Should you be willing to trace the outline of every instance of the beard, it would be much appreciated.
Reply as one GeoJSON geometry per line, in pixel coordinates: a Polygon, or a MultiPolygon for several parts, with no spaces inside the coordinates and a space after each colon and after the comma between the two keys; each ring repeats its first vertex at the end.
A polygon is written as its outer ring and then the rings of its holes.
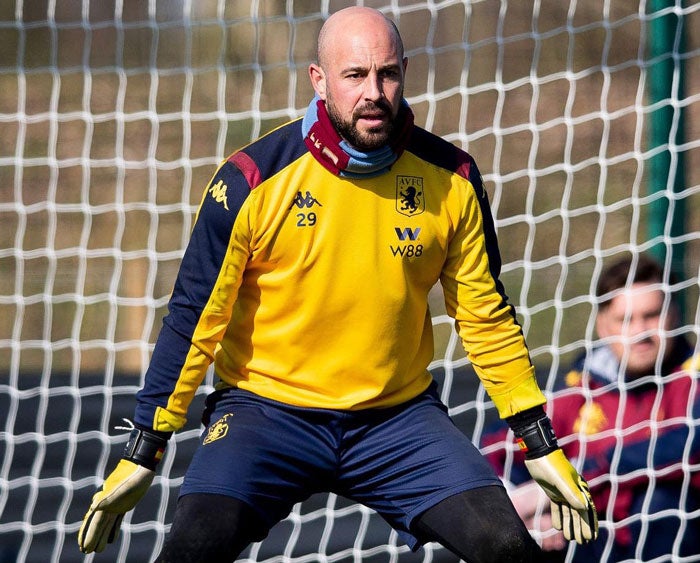
{"type": "Polygon", "coordinates": [[[389,121],[380,126],[362,131],[358,129],[357,123],[364,113],[381,111],[386,115],[391,116],[392,110],[390,105],[383,100],[378,103],[369,102],[356,109],[349,120],[344,120],[335,106],[330,96],[326,99],[326,105],[329,117],[337,132],[351,145],[355,148],[365,152],[379,149],[389,144],[393,139],[395,131],[400,130],[397,126],[402,118],[401,109],[396,116],[390,117],[389,121]]]}

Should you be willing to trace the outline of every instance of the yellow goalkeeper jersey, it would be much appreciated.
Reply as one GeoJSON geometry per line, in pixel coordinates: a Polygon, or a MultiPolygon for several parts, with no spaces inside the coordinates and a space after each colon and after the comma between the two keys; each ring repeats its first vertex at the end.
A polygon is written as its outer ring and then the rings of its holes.
{"type": "Polygon", "coordinates": [[[280,127],[224,160],[205,190],[144,383],[137,397],[136,422],[160,431],[175,431],[184,425],[189,405],[211,362],[222,385],[244,388],[261,396],[299,406],[349,410],[395,406],[425,391],[432,379],[427,368],[433,357],[433,335],[427,293],[441,280],[448,314],[453,317],[471,362],[501,414],[507,416],[546,401],[537,384],[523,336],[499,279],[500,260],[492,217],[478,168],[469,154],[415,125],[404,151],[386,174],[366,179],[345,179],[322,167],[303,142],[300,119],[280,127]]]}

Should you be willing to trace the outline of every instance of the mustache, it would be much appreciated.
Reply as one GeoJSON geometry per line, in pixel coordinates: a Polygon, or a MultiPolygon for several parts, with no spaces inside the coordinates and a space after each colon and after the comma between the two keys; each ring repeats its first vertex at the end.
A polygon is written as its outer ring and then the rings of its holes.
{"type": "Polygon", "coordinates": [[[390,105],[387,101],[383,100],[379,100],[378,102],[368,102],[356,109],[353,115],[355,119],[366,113],[375,112],[378,110],[386,114],[391,114],[392,109],[390,105]]]}

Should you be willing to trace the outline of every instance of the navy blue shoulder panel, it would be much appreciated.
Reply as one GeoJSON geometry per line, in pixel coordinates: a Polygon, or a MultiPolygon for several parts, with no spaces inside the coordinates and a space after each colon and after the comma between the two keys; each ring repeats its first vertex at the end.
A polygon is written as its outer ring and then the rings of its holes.
{"type": "Polygon", "coordinates": [[[219,274],[228,246],[234,223],[242,206],[253,188],[288,165],[307,150],[301,136],[300,119],[284,125],[233,154],[220,166],[207,188],[183,263],[179,282],[184,282],[187,287],[175,288],[185,293],[192,293],[195,286],[200,293],[187,299],[191,303],[197,303],[197,313],[208,299],[211,290],[219,274]]]}
{"type": "Polygon", "coordinates": [[[302,119],[298,119],[282,126],[261,137],[231,156],[228,160],[237,166],[248,180],[251,189],[286,167],[309,151],[304,143],[301,128],[302,119]]]}
{"type": "Polygon", "coordinates": [[[165,407],[187,360],[194,333],[225,263],[234,223],[251,190],[307,152],[301,132],[301,119],[280,127],[233,154],[218,169],[206,188],[188,244],[181,262],[180,268],[168,306],[169,311],[165,318],[150,362],[144,388],[138,392],[138,403],[134,417],[137,423],[151,428],[156,407],[165,407]]]}
{"type": "Polygon", "coordinates": [[[440,137],[421,128],[416,126],[413,130],[406,149],[421,159],[446,170],[464,177],[470,180],[476,189],[482,189],[481,176],[471,155],[440,137]]]}

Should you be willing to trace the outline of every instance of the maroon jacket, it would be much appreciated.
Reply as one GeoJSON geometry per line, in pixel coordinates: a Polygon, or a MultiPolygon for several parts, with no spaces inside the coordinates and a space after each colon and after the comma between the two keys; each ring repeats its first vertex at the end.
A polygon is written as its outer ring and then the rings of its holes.
{"type": "MultiPolygon", "coordinates": [[[[617,362],[611,352],[604,348],[596,350],[586,359],[579,360],[565,378],[566,387],[554,393],[546,406],[563,451],[588,481],[597,510],[603,519],[619,521],[629,516],[631,504],[637,495],[644,494],[649,486],[660,480],[677,483],[680,489],[688,482],[691,494],[700,495],[700,415],[700,381],[697,377],[700,356],[691,357],[692,350],[685,341],[679,340],[671,362],[664,367],[662,377],[648,376],[620,385],[617,381],[617,362]]],[[[482,443],[482,451],[503,478],[515,484],[531,479],[523,464],[523,457],[507,428],[503,426],[485,434],[482,443]]],[[[621,529],[616,541],[631,541],[621,529]]]]}

